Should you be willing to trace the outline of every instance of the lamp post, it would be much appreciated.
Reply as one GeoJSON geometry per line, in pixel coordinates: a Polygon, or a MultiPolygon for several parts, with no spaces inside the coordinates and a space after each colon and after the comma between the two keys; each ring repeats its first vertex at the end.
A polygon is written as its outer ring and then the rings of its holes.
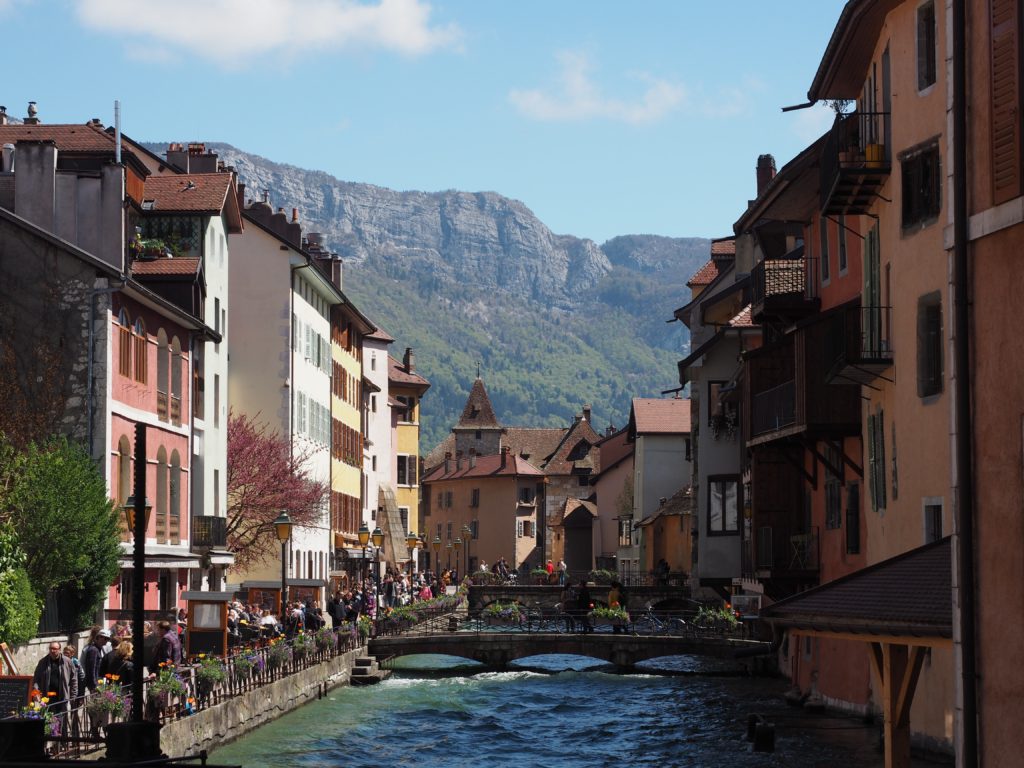
{"type": "MultiPolygon", "coordinates": [[[[143,650],[145,642],[144,623],[145,534],[148,527],[152,506],[145,494],[143,479],[141,493],[129,497],[124,506],[124,511],[129,530],[133,536],[134,555],[133,560],[133,589],[131,603],[133,635],[133,665],[140,670],[140,674],[134,675],[132,685],[132,701],[140,703],[132,706],[131,721],[141,723],[143,720],[143,710],[141,705],[143,693],[141,669],[145,662],[143,650]]],[[[136,489],[139,490],[138,475],[136,481],[136,489]]],[[[145,452],[143,433],[143,453],[145,452]]]]}
{"type": "Polygon", "coordinates": [[[377,606],[379,609],[381,596],[381,579],[379,567],[380,563],[380,553],[383,543],[384,535],[380,527],[376,526],[371,535],[373,544],[376,550],[375,555],[374,570],[377,598],[377,606]]]}
{"type": "MultiPolygon", "coordinates": [[[[453,543],[454,549],[455,551],[456,569],[461,565],[460,558],[460,552],[462,545],[462,539],[457,536],[453,543]]],[[[462,577],[465,578],[465,574],[463,571],[462,577]]]]}
{"type": "Polygon", "coordinates": [[[287,608],[287,547],[292,531],[292,523],[286,510],[282,510],[273,523],[276,535],[281,544],[281,602],[279,619],[283,624],[285,620],[284,613],[287,608]]]}
{"type": "Polygon", "coordinates": [[[447,558],[447,564],[446,569],[450,571],[451,567],[451,561],[452,543],[450,539],[446,544],[447,558]]]}
{"type": "Polygon", "coordinates": [[[417,535],[410,531],[407,535],[406,540],[406,544],[410,553],[410,578],[414,570],[416,553],[416,549],[420,541],[417,535]]]}
{"type": "Polygon", "coordinates": [[[364,521],[358,531],[358,540],[363,551],[363,563],[364,567],[361,579],[365,581],[366,571],[368,567],[367,562],[367,551],[370,538],[370,531],[364,521]]]}
{"type": "Polygon", "coordinates": [[[472,528],[467,524],[463,524],[462,531],[465,538],[466,552],[466,556],[465,560],[466,564],[465,573],[468,577],[470,574],[470,548],[472,536],[472,528]]]}
{"type": "Polygon", "coordinates": [[[437,573],[440,569],[439,554],[442,542],[439,534],[435,536],[432,542],[432,546],[434,551],[434,560],[433,567],[435,572],[435,576],[439,577],[439,573],[437,573]]]}

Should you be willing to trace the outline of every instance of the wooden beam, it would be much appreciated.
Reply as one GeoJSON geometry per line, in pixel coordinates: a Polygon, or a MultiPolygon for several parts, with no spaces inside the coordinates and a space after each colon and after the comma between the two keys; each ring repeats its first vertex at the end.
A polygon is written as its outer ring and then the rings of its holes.
{"type": "Polygon", "coordinates": [[[812,486],[814,490],[817,490],[817,464],[813,465],[815,470],[813,474],[808,473],[802,462],[797,460],[789,454],[788,450],[780,450],[779,453],[784,459],[789,464],[797,470],[812,486]]]}
{"type": "Polygon", "coordinates": [[[926,652],[924,648],[914,646],[911,650],[906,673],[899,683],[899,693],[897,698],[895,715],[897,722],[906,721],[909,727],[910,708],[922,667],[926,652]]]}
{"type": "MultiPolygon", "coordinates": [[[[820,462],[834,475],[839,479],[841,487],[846,485],[845,476],[845,472],[843,472],[841,467],[838,467],[833,464],[821,453],[817,449],[816,441],[805,440],[804,445],[812,454],[820,462]]],[[[831,441],[824,441],[831,445],[831,441]]]]}
{"type": "Polygon", "coordinates": [[[843,448],[843,445],[841,441],[837,442],[829,440],[827,442],[835,448],[839,454],[844,464],[850,467],[860,478],[864,479],[864,470],[862,465],[859,465],[848,456],[843,448]]]}
{"type": "Polygon", "coordinates": [[[898,643],[910,647],[935,648],[952,648],[952,638],[937,636],[932,637],[901,635],[885,635],[824,630],[787,628],[790,634],[868,643],[875,644],[882,642],[898,643]]]}
{"type": "Polygon", "coordinates": [[[883,727],[885,768],[910,768],[909,706],[904,717],[899,717],[899,703],[902,684],[908,672],[908,646],[886,642],[882,644],[882,671],[883,675],[882,696],[884,719],[883,727]]]}

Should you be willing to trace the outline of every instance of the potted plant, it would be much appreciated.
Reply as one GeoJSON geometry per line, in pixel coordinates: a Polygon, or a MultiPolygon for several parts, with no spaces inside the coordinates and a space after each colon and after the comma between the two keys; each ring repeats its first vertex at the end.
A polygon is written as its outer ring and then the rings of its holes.
{"type": "Polygon", "coordinates": [[[248,680],[251,676],[254,669],[262,668],[263,660],[258,654],[251,650],[247,650],[233,657],[231,661],[231,672],[233,680],[238,683],[242,683],[248,680]]]}
{"type": "Polygon", "coordinates": [[[207,698],[213,691],[215,686],[226,679],[226,671],[223,663],[216,657],[199,654],[199,665],[195,672],[198,693],[201,698],[207,698]]]}
{"type": "Polygon", "coordinates": [[[364,641],[371,635],[373,626],[373,621],[366,613],[359,616],[356,628],[360,641],[364,641]]]}
{"type": "Polygon", "coordinates": [[[288,664],[292,659],[292,648],[285,642],[279,638],[272,643],[267,655],[267,661],[271,669],[278,669],[288,664]]]}
{"type": "Polygon", "coordinates": [[[625,626],[630,620],[628,612],[622,607],[614,607],[596,606],[590,612],[589,616],[592,625],[597,625],[608,624],[614,626],[625,626]]]}
{"type": "Polygon", "coordinates": [[[105,679],[98,682],[96,690],[86,699],[85,707],[91,723],[94,728],[105,727],[114,719],[124,716],[128,710],[128,698],[124,693],[115,675],[107,675],[105,679]]]}
{"type": "Polygon", "coordinates": [[[546,569],[542,567],[535,567],[530,572],[531,577],[536,584],[547,584],[549,574],[546,569]]]}
{"type": "Polygon", "coordinates": [[[488,605],[481,611],[481,615],[488,624],[502,626],[519,625],[524,618],[519,605],[516,603],[504,602],[496,602],[488,605]]]}
{"type": "Polygon", "coordinates": [[[186,694],[187,690],[185,683],[175,670],[175,666],[168,662],[160,662],[159,669],[156,679],[150,684],[148,692],[151,705],[157,712],[162,712],[169,707],[172,695],[179,697],[186,694]]]}
{"type": "Polygon", "coordinates": [[[322,627],[315,635],[315,643],[318,650],[323,651],[328,651],[334,649],[337,644],[337,636],[332,628],[322,627]]]}
{"type": "Polygon", "coordinates": [[[296,635],[292,641],[292,649],[294,658],[299,659],[303,658],[313,649],[313,640],[309,634],[303,632],[296,635]]]}

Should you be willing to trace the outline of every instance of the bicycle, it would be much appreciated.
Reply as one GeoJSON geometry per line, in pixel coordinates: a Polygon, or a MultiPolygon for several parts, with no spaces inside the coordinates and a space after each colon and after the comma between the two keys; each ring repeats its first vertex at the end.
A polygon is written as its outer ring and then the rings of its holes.
{"type": "Polygon", "coordinates": [[[652,606],[648,603],[645,607],[645,612],[631,622],[632,635],[648,634],[653,635],[683,635],[691,633],[691,627],[685,620],[677,616],[672,616],[664,613],[660,618],[653,610],[652,606]]]}

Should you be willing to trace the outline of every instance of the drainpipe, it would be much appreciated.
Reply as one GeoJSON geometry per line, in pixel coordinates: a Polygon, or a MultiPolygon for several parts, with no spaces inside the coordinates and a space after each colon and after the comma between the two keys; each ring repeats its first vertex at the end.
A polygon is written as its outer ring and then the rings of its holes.
{"type": "Polygon", "coordinates": [[[87,415],[87,444],[90,454],[94,459],[98,458],[93,442],[94,436],[94,421],[95,407],[94,403],[95,391],[94,382],[95,352],[95,328],[97,311],[96,300],[100,295],[108,295],[121,290],[125,284],[124,276],[111,282],[111,287],[93,289],[89,295],[89,305],[90,309],[89,318],[87,358],[87,395],[86,399],[87,415]]]}
{"type": "Polygon", "coordinates": [[[958,765],[970,768],[978,765],[975,610],[974,519],[971,392],[970,388],[969,305],[970,300],[968,262],[969,249],[967,183],[966,0],[952,0],[953,57],[953,207],[954,376],[955,452],[956,553],[955,560],[959,611],[956,615],[960,644],[960,667],[962,698],[962,740],[958,765]]]}

